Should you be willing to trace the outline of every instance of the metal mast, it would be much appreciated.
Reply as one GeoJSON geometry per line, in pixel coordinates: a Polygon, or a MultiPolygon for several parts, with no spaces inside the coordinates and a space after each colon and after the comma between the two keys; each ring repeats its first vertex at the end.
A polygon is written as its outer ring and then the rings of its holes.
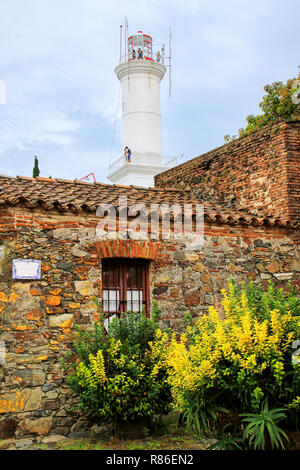
{"type": "Polygon", "coordinates": [[[122,59],[122,31],[123,25],[120,25],[120,54],[119,63],[121,63],[122,59]]]}
{"type": "Polygon", "coordinates": [[[172,83],[172,61],[171,63],[172,55],[172,35],[171,28],[169,28],[169,97],[171,97],[172,83]]]}
{"type": "MultiPolygon", "coordinates": [[[[165,58],[168,60],[168,64],[164,65],[169,68],[169,97],[171,97],[172,83],[172,34],[170,26],[169,29],[169,45],[168,43],[169,55],[165,58]]],[[[163,43],[163,49],[162,47],[163,52],[163,56],[164,58],[164,53],[165,47],[163,43]]]]}
{"type": "Polygon", "coordinates": [[[125,15],[125,20],[124,37],[124,43],[125,41],[124,48],[124,55],[125,63],[128,59],[128,24],[127,15],[125,15]]]}

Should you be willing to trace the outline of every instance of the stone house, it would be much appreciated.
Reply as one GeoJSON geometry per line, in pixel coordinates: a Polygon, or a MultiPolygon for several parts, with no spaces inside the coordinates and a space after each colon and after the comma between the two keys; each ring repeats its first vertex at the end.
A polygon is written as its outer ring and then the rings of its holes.
{"type": "Polygon", "coordinates": [[[129,309],[139,311],[144,307],[149,314],[154,298],[162,308],[162,323],[179,333],[184,327],[184,315],[187,310],[196,318],[211,306],[220,304],[220,290],[226,286],[231,274],[239,281],[251,279],[265,284],[270,278],[281,288],[289,281],[300,288],[300,122],[284,122],[266,127],[252,135],[237,140],[158,175],[155,188],[113,185],[56,179],[0,176],[0,340],[5,353],[0,361],[0,438],[30,434],[65,434],[85,422],[70,410],[76,400],[65,383],[59,360],[71,343],[75,324],[91,326],[100,316],[93,298],[97,297],[102,302],[104,311],[113,314],[129,309]],[[127,234],[113,238],[99,239],[97,229],[103,214],[99,215],[96,209],[103,203],[116,208],[115,225],[107,225],[123,233],[121,213],[126,212],[127,224],[134,223],[135,217],[128,209],[135,204],[142,204],[147,213],[146,238],[133,238],[127,234]],[[163,223],[167,214],[166,205],[192,209],[192,227],[195,226],[196,206],[204,204],[204,243],[199,249],[191,248],[184,236],[175,237],[176,212],[171,210],[170,237],[163,233],[163,223]],[[12,270],[14,260],[35,260],[41,263],[40,277],[33,279],[17,279],[12,270]],[[152,207],[159,207],[158,232],[152,232],[152,207]],[[119,209],[121,197],[127,198],[127,207],[119,209]]]}

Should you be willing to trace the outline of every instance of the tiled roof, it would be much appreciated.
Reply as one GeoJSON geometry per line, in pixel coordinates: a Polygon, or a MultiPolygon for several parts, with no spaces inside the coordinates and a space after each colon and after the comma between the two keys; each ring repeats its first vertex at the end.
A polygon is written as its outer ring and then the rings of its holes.
{"type": "MultiPolygon", "coordinates": [[[[70,211],[75,212],[81,211],[96,212],[98,206],[102,203],[111,204],[117,207],[119,203],[119,196],[127,196],[128,206],[137,203],[144,203],[148,208],[152,204],[198,204],[203,202],[197,200],[186,191],[174,188],[147,188],[136,186],[111,185],[96,182],[90,183],[77,180],[73,181],[69,180],[44,178],[39,177],[33,178],[21,176],[13,177],[0,175],[0,204],[5,203],[9,206],[23,205],[29,208],[39,207],[44,210],[54,209],[60,212],[70,211]]],[[[204,202],[205,217],[208,222],[213,222],[237,224],[261,225],[265,224],[296,228],[297,224],[289,220],[256,216],[244,211],[236,211],[227,206],[214,204],[204,202]]]]}

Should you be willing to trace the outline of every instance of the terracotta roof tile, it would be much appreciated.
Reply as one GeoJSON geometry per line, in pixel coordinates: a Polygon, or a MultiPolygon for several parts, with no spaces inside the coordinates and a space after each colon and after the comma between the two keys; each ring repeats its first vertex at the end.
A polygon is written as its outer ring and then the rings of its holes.
{"type": "MultiPolygon", "coordinates": [[[[95,212],[99,204],[104,203],[118,206],[120,196],[127,196],[128,205],[144,202],[146,206],[150,209],[151,204],[200,204],[204,202],[196,199],[185,190],[173,188],[145,188],[137,186],[113,185],[98,182],[90,183],[77,180],[73,181],[62,179],[19,177],[12,177],[0,175],[0,203],[14,206],[19,204],[31,208],[40,207],[44,210],[73,211],[84,211],[95,212]]],[[[299,226],[296,222],[282,218],[269,218],[265,216],[261,217],[244,211],[236,211],[225,205],[213,204],[204,201],[205,217],[208,222],[236,224],[244,224],[258,226],[264,224],[295,228],[299,226]]]]}
{"type": "Polygon", "coordinates": [[[75,182],[73,180],[69,180],[65,179],[55,178],[54,181],[62,183],[71,183],[75,182]]]}
{"type": "Polygon", "coordinates": [[[36,180],[41,181],[54,182],[57,180],[50,178],[40,177],[36,177],[36,180]]]}
{"type": "Polygon", "coordinates": [[[37,179],[31,177],[21,176],[18,175],[16,178],[19,179],[21,179],[34,181],[37,179]]]}

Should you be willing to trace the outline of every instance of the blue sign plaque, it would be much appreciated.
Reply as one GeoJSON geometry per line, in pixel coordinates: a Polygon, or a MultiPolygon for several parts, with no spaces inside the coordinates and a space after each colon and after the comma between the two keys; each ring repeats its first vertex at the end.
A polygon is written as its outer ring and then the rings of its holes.
{"type": "Polygon", "coordinates": [[[23,259],[12,259],[12,279],[20,279],[35,280],[41,278],[41,260],[23,259]]]}

